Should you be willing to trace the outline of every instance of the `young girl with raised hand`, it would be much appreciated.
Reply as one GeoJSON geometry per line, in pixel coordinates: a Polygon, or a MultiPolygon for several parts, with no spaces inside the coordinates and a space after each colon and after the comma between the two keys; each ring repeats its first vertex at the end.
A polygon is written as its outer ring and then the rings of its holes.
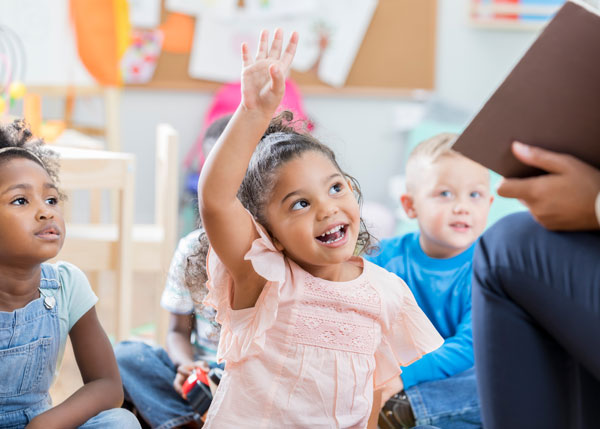
{"type": "Polygon", "coordinates": [[[388,381],[395,380],[402,367],[440,346],[443,340],[417,305],[410,291],[400,278],[354,255],[369,244],[369,235],[362,227],[356,182],[339,167],[332,151],[309,135],[299,132],[282,117],[270,121],[283,95],[285,75],[294,57],[298,36],[295,32],[282,54],[282,30],[276,30],[270,50],[267,31],[261,32],[256,60],[251,61],[246,43],[242,45],[242,101],[203,167],[199,185],[199,199],[202,221],[212,247],[208,257],[209,293],[205,302],[217,308],[217,320],[222,326],[217,358],[226,361],[226,370],[209,410],[206,424],[208,428],[258,427],[365,428],[379,410],[379,392],[388,381]]]}
{"type": "Polygon", "coordinates": [[[19,428],[65,428],[69,427],[100,428],[140,428],[133,414],[120,408],[123,396],[120,378],[111,345],[97,318],[94,306],[97,300],[84,274],[73,265],[66,263],[48,264],[43,262],[56,256],[61,248],[65,237],[65,225],[59,204],[61,195],[57,187],[58,164],[51,152],[43,149],[39,140],[31,139],[31,134],[21,120],[0,128],[0,427],[19,428]],[[69,334],[84,386],[58,406],[52,408],[49,389],[62,360],[67,334],[69,334]]]}

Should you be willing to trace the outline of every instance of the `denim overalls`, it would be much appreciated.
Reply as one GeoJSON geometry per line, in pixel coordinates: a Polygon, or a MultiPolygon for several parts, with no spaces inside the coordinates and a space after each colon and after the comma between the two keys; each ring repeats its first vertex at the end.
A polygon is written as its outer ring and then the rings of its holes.
{"type": "Polygon", "coordinates": [[[51,407],[51,400],[48,392],[52,382],[58,354],[60,341],[59,322],[56,305],[44,306],[44,299],[50,305],[60,286],[56,270],[50,264],[42,264],[40,288],[47,299],[43,296],[12,312],[0,312],[0,428],[23,427],[36,415],[51,407]]]}
{"type": "MultiPolygon", "coordinates": [[[[60,285],[56,268],[50,264],[41,264],[42,271],[40,284],[41,296],[24,307],[10,312],[0,312],[0,428],[7,429],[23,428],[37,415],[52,407],[49,391],[55,372],[60,343],[58,307],[62,303],[57,301],[60,285]]],[[[103,412],[92,418],[82,428],[140,428],[139,423],[133,415],[124,409],[111,409],[103,412]]]]}

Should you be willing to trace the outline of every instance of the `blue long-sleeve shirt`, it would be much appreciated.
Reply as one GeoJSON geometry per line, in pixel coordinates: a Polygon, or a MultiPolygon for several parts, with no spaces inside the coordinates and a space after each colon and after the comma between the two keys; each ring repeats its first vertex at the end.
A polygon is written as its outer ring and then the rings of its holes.
{"type": "Polygon", "coordinates": [[[419,243],[419,233],[415,232],[381,241],[379,252],[366,258],[396,274],[405,281],[413,293],[418,304],[445,340],[443,346],[403,369],[402,378],[405,388],[428,381],[442,379],[459,373],[472,367],[474,363],[473,353],[471,319],[471,285],[472,261],[475,244],[457,256],[446,259],[431,258],[423,252],[419,243]]]}

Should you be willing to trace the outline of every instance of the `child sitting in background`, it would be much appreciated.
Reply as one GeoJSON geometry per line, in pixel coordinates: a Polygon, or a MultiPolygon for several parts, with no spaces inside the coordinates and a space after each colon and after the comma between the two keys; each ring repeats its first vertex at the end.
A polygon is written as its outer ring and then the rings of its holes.
{"type": "Polygon", "coordinates": [[[381,241],[379,253],[370,259],[375,263],[398,275],[406,281],[420,306],[446,341],[443,346],[414,363],[404,368],[395,390],[405,390],[389,400],[380,416],[381,428],[404,427],[429,424],[446,429],[481,426],[475,379],[471,323],[471,287],[472,261],[475,243],[485,228],[487,217],[493,198],[490,194],[489,172],[482,166],[455,152],[451,148],[456,136],[451,134],[441,134],[419,144],[410,154],[406,167],[406,193],[401,196],[401,203],[408,217],[417,219],[420,231],[381,241]]]}
{"type": "Polygon", "coordinates": [[[202,427],[201,418],[182,396],[182,385],[195,366],[203,366],[216,361],[216,352],[219,339],[220,328],[214,319],[214,309],[201,305],[206,293],[205,284],[207,280],[205,266],[208,243],[205,233],[201,229],[197,229],[181,239],[173,256],[161,302],[162,307],[170,312],[170,322],[166,340],[167,350],[138,341],[124,341],[115,346],[115,353],[123,381],[126,401],[131,403],[143,421],[154,428],[192,427],[202,427]]]}
{"type": "MultiPolygon", "coordinates": [[[[122,377],[126,400],[133,405],[143,421],[156,428],[169,427],[201,427],[201,418],[182,396],[182,384],[190,374],[194,367],[215,364],[220,331],[220,327],[215,321],[215,310],[202,304],[206,294],[206,256],[208,249],[208,242],[201,226],[180,240],[171,262],[164,291],[161,300],[161,306],[170,312],[170,322],[166,340],[167,351],[160,347],[152,347],[142,342],[126,341],[118,344],[115,348],[115,352],[122,377]]],[[[202,145],[205,153],[209,152],[232,116],[226,115],[213,121],[204,134],[202,145]]]]}
{"type": "Polygon", "coordinates": [[[217,320],[222,326],[217,358],[227,362],[225,373],[207,415],[206,428],[311,427],[375,427],[380,389],[400,373],[400,366],[407,365],[441,345],[442,339],[418,307],[411,293],[400,278],[353,254],[369,246],[369,236],[360,217],[358,184],[339,167],[332,151],[308,134],[301,133],[290,123],[291,113],[272,118],[284,94],[284,77],[292,62],[298,39],[295,32],[284,52],[282,30],[276,30],[270,50],[266,30],[261,33],[258,52],[254,61],[249,58],[247,44],[242,45],[242,101],[202,169],[198,192],[201,217],[212,247],[207,261],[209,293],[205,302],[217,309],[217,320]]]}
{"type": "Polygon", "coordinates": [[[59,253],[65,238],[65,225],[60,204],[61,195],[58,189],[58,163],[54,154],[41,146],[43,141],[34,139],[22,120],[0,127],[0,281],[0,427],[21,428],[62,428],[71,427],[94,428],[139,428],[139,424],[132,414],[120,408],[123,398],[121,382],[111,345],[97,318],[94,306],[97,300],[85,276],[77,267],[65,262],[54,264],[44,263],[59,253]],[[81,388],[59,405],[52,407],[49,390],[62,361],[67,335],[70,337],[76,359],[84,384],[81,388]]]}

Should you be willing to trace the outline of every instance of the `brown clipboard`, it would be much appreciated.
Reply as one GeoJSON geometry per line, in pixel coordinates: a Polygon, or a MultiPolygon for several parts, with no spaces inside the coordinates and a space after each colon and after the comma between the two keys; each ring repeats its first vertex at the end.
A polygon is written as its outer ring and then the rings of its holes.
{"type": "Polygon", "coordinates": [[[600,169],[600,16],[592,10],[569,0],[561,8],[495,92],[458,138],[453,147],[457,151],[506,177],[525,177],[540,174],[540,170],[523,164],[515,158],[511,151],[512,141],[518,141],[558,152],[570,154],[600,169]]]}

